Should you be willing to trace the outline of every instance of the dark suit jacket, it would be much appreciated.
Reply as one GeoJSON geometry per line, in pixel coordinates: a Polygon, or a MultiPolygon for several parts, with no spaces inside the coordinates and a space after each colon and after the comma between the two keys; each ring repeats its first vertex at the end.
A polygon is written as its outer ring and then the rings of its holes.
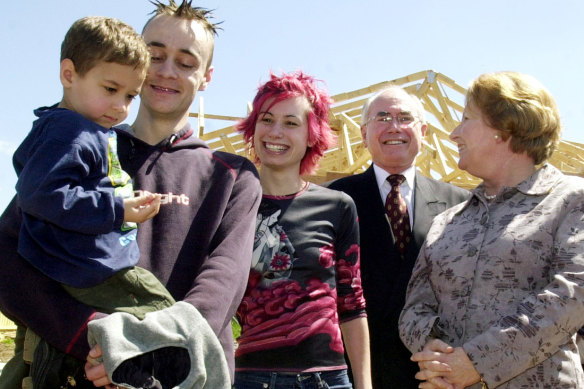
{"type": "Polygon", "coordinates": [[[336,180],[328,185],[332,189],[343,191],[352,197],[357,207],[360,231],[361,265],[362,284],[366,301],[371,345],[372,373],[374,389],[400,388],[417,388],[420,382],[413,377],[418,370],[417,364],[410,361],[411,354],[400,340],[397,327],[399,316],[404,304],[407,286],[416,258],[434,217],[445,210],[463,201],[469,196],[469,192],[449,184],[428,178],[417,172],[414,191],[414,216],[413,231],[414,239],[410,244],[402,258],[394,245],[389,225],[384,213],[384,204],[379,193],[373,165],[366,172],[336,180]]]}

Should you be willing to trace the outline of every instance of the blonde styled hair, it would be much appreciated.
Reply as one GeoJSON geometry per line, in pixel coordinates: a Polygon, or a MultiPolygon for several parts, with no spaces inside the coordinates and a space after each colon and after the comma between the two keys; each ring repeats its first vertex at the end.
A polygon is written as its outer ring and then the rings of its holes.
{"type": "Polygon", "coordinates": [[[502,140],[511,139],[510,144],[511,150],[515,153],[526,153],[537,164],[544,162],[552,155],[559,142],[561,133],[561,123],[559,111],[552,96],[541,83],[531,76],[515,72],[500,72],[483,74],[473,81],[467,92],[466,99],[466,105],[470,104],[479,109],[488,125],[500,131],[502,140]]]}
{"type": "Polygon", "coordinates": [[[77,20],[69,29],[61,45],[61,60],[70,59],[73,63],[77,73],[83,76],[100,61],[117,63],[117,64],[132,66],[137,70],[141,71],[144,78],[150,62],[150,56],[148,48],[141,36],[131,27],[118,19],[98,16],[91,16],[77,20]]]}

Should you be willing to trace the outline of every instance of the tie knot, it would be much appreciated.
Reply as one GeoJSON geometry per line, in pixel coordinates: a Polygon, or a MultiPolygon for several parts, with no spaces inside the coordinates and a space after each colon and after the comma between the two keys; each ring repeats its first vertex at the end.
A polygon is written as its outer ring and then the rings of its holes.
{"type": "Polygon", "coordinates": [[[399,174],[393,174],[388,176],[387,180],[390,184],[393,187],[397,188],[405,181],[405,177],[403,175],[399,174]]]}

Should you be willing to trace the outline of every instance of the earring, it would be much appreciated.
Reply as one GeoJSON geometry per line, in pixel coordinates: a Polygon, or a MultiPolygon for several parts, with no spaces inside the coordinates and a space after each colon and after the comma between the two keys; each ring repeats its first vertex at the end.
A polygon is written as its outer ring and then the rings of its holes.
{"type": "Polygon", "coordinates": [[[494,135],[494,139],[497,139],[495,140],[499,139],[499,135],[495,134],[497,135],[494,135]]]}

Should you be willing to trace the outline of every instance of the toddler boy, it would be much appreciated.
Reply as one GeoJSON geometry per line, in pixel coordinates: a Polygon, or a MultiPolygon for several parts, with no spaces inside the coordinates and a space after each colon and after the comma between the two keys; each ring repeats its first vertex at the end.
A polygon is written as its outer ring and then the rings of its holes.
{"type": "MultiPolygon", "coordinates": [[[[122,170],[118,159],[116,132],[110,128],[120,123],[127,117],[130,103],[139,94],[150,60],[147,46],[141,37],[129,26],[116,19],[101,17],[86,17],[75,22],[67,33],[61,47],[60,79],[63,86],[63,98],[57,105],[36,109],[37,118],[31,131],[14,154],[13,161],[18,178],[16,186],[18,203],[22,211],[22,226],[19,236],[18,249],[20,254],[46,275],[62,283],[64,288],[79,300],[101,312],[125,311],[141,318],[148,312],[172,306],[174,300],[165,288],[150,272],[134,266],[140,257],[136,238],[136,223],[144,222],[157,214],[160,206],[160,195],[148,193],[134,197],[130,176],[122,170]]],[[[49,383],[36,384],[33,370],[34,389],[49,383]]],[[[45,354],[41,358],[56,359],[45,354]]]]}

